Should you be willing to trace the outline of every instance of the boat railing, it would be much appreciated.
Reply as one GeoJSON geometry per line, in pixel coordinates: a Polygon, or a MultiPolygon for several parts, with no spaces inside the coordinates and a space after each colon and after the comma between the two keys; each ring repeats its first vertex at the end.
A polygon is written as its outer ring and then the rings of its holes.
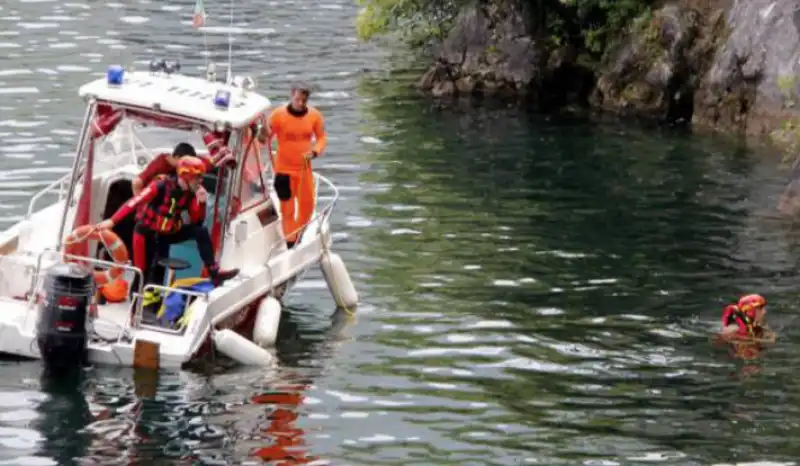
{"type": "Polygon", "coordinates": [[[315,173],[315,179],[316,183],[315,187],[316,197],[315,196],[316,203],[315,210],[318,213],[301,228],[304,228],[317,219],[319,219],[320,226],[324,225],[328,223],[333,210],[340,197],[340,192],[333,182],[321,174],[315,173]],[[326,189],[325,191],[331,191],[326,197],[320,196],[320,188],[323,183],[326,189]],[[322,204],[322,210],[319,209],[319,205],[327,200],[327,204],[322,204]]]}
{"type": "MultiPolygon", "coordinates": [[[[183,335],[187,329],[187,325],[181,325],[177,328],[170,328],[157,325],[148,324],[143,322],[143,300],[137,298],[133,319],[133,328],[138,329],[145,329],[158,332],[176,335],[183,335]]],[[[157,293],[165,298],[170,294],[175,293],[183,295],[187,297],[184,303],[181,317],[183,317],[192,304],[188,298],[191,297],[208,299],[208,294],[201,292],[152,284],[148,284],[144,288],[145,295],[149,291],[157,293]]],[[[203,320],[207,320],[206,316],[203,320]]]]}
{"type": "MultiPolygon", "coordinates": [[[[340,195],[338,188],[326,177],[318,173],[314,173],[316,193],[315,200],[315,214],[306,222],[298,228],[292,233],[298,233],[302,231],[309,225],[315,222],[319,222],[319,227],[316,232],[324,246],[323,226],[327,223],[338,200],[340,195]],[[328,193],[326,196],[320,196],[320,187],[325,187],[324,191],[328,193]]],[[[268,289],[272,290],[275,286],[273,273],[269,264],[275,252],[285,250],[279,246],[285,245],[285,241],[282,236],[281,239],[268,246],[270,251],[264,264],[269,275],[268,284],[268,289]]],[[[214,316],[210,323],[212,326],[224,321],[239,311],[236,307],[222,311],[214,316]]],[[[245,299],[254,299],[264,292],[260,290],[257,290],[245,299]]],[[[298,243],[298,247],[303,246],[298,243]]]]}
{"type": "MultiPolygon", "coordinates": [[[[127,264],[120,264],[90,257],[62,253],[52,249],[44,249],[37,257],[36,265],[31,279],[31,283],[27,294],[29,307],[32,307],[37,302],[37,291],[43,278],[41,271],[44,258],[48,256],[54,256],[60,260],[76,262],[82,262],[88,264],[93,268],[109,269],[112,268],[120,268],[125,272],[132,272],[138,279],[137,293],[141,296],[143,287],[143,274],[140,268],[127,264]]],[[[126,328],[122,328],[119,338],[122,338],[126,328]]]]}
{"type": "Polygon", "coordinates": [[[32,196],[29,202],[26,218],[30,218],[34,211],[36,205],[46,194],[56,194],[58,203],[65,198],[72,174],[68,173],[50,184],[32,196]]]}

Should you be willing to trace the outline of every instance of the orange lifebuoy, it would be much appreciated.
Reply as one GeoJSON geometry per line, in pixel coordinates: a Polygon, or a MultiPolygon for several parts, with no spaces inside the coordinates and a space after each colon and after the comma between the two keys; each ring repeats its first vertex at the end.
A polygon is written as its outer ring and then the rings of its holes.
{"type": "MultiPolygon", "coordinates": [[[[129,254],[126,246],[116,233],[110,230],[99,230],[92,225],[84,225],[73,230],[67,237],[65,241],[64,256],[75,255],[75,247],[87,241],[95,240],[100,242],[108,252],[116,264],[127,264],[129,261],[129,254]]],[[[124,273],[124,268],[120,267],[110,267],[109,269],[96,271],[94,273],[94,278],[97,285],[102,287],[117,280],[124,273]]],[[[64,257],[66,261],[76,261],[77,259],[64,257]]]]}

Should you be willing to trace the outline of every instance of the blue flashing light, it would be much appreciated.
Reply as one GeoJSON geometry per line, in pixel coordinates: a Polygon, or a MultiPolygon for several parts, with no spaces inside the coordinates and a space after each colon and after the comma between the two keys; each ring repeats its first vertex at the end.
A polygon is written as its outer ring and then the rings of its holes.
{"type": "Polygon", "coordinates": [[[164,64],[164,72],[168,74],[173,74],[171,73],[179,72],[181,68],[181,65],[179,61],[175,60],[171,60],[169,61],[165,61],[164,64]]]}
{"type": "Polygon", "coordinates": [[[119,65],[111,65],[107,70],[107,84],[117,86],[122,85],[124,77],[124,68],[119,65]]]}
{"type": "Polygon", "coordinates": [[[159,72],[164,70],[165,66],[165,61],[162,59],[152,59],[149,64],[149,68],[150,72],[154,73],[159,72]]]}
{"type": "Polygon", "coordinates": [[[222,109],[228,109],[230,104],[231,96],[231,92],[223,89],[218,90],[214,98],[214,105],[222,109]]]}

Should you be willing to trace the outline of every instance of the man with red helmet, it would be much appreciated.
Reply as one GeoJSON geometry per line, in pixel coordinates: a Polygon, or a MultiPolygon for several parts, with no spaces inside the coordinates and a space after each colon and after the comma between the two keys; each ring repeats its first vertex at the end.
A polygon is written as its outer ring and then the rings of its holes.
{"type": "Polygon", "coordinates": [[[722,319],[723,329],[722,334],[726,336],[743,338],[754,337],[763,330],[767,302],[763,296],[756,294],[750,294],[740,298],[737,304],[727,305],[723,312],[722,319]]]}
{"type": "Polygon", "coordinates": [[[98,229],[110,229],[136,210],[136,223],[133,239],[133,265],[142,270],[146,283],[151,283],[153,259],[168,257],[170,245],[194,238],[197,243],[199,252],[212,280],[216,285],[237,275],[238,269],[220,270],[214,256],[212,242],[207,228],[203,225],[206,209],[203,201],[196,194],[208,165],[203,160],[192,156],[185,156],[179,159],[177,166],[177,176],[168,176],[154,179],[141,192],[126,203],[110,218],[97,225],[98,229]],[[187,212],[191,222],[185,225],[182,217],[187,212]]]}
{"type": "MultiPolygon", "coordinates": [[[[137,195],[154,180],[159,180],[167,176],[175,174],[180,159],[187,156],[200,158],[206,164],[206,172],[218,167],[230,167],[235,166],[235,160],[226,146],[228,134],[217,132],[208,132],[202,137],[209,151],[208,156],[201,156],[197,154],[194,147],[186,142],[179,143],[174,147],[172,154],[162,153],[153,158],[133,181],[132,186],[133,196],[137,195]]],[[[205,203],[208,196],[206,188],[201,183],[195,191],[195,195],[200,203],[205,203]]],[[[158,264],[152,264],[151,277],[158,281],[158,278],[163,276],[165,270],[158,264]]]]}

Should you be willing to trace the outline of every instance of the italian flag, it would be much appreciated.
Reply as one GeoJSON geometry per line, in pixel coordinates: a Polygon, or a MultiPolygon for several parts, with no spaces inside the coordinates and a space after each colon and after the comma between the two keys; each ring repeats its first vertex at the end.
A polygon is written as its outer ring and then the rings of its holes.
{"type": "Polygon", "coordinates": [[[193,20],[192,23],[195,28],[199,28],[205,24],[206,17],[206,13],[203,0],[196,0],[193,16],[193,20]]]}

